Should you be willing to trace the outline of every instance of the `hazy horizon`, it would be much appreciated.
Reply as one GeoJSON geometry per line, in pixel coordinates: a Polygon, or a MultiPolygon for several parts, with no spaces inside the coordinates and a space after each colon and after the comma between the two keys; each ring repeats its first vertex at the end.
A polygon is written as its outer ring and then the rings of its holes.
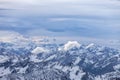
{"type": "Polygon", "coordinates": [[[104,39],[120,39],[119,37],[120,33],[120,1],[116,0],[105,0],[107,1],[101,0],[76,0],[50,0],[52,1],[46,0],[10,0],[12,1],[6,0],[1,0],[0,3],[0,33],[1,35],[5,35],[6,34],[2,33],[4,31],[20,33],[20,34],[30,36],[40,36],[59,37],[83,37],[87,38],[104,39]]]}

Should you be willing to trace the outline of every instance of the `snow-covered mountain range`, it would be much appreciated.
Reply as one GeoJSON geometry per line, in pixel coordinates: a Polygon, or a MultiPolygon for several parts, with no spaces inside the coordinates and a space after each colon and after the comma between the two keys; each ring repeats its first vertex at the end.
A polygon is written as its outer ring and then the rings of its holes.
{"type": "Polygon", "coordinates": [[[8,42],[0,42],[0,80],[120,80],[120,51],[117,49],[112,48],[103,46],[100,46],[93,43],[89,44],[82,44],[76,41],[68,41],[68,42],[64,44],[60,44],[50,43],[49,40],[45,39],[39,39],[33,38],[28,40],[24,39],[20,40],[21,39],[16,38],[16,41],[8,42]]]}

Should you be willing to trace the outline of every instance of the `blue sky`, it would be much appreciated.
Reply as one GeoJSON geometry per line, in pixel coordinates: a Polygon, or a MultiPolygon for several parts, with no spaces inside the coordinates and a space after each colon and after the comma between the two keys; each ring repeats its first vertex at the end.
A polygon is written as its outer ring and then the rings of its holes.
{"type": "Polygon", "coordinates": [[[107,38],[112,39],[120,39],[119,37],[120,33],[120,1],[116,0],[0,0],[0,32],[2,36],[3,31],[16,32],[17,32],[24,35],[37,36],[55,36],[60,37],[58,36],[79,37],[98,38],[103,39],[107,38]]]}

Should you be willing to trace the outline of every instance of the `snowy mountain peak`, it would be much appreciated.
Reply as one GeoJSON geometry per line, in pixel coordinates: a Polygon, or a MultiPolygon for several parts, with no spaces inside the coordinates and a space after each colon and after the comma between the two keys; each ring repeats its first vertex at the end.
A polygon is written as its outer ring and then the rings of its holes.
{"type": "Polygon", "coordinates": [[[0,63],[3,63],[9,60],[9,57],[0,55],[0,63]]]}
{"type": "Polygon", "coordinates": [[[56,45],[55,43],[47,44],[36,44],[32,42],[28,45],[23,46],[19,47],[13,45],[15,44],[1,43],[0,46],[0,80],[25,80],[112,80],[115,78],[114,76],[118,75],[118,79],[120,76],[119,77],[120,69],[120,54],[119,50],[112,48],[101,46],[93,44],[93,43],[88,45],[84,44],[81,45],[79,42],[75,41],[69,41],[65,44],[60,44],[56,45]]]}
{"type": "Polygon", "coordinates": [[[87,44],[86,49],[87,49],[94,46],[96,44],[92,43],[88,45],[87,44]]]}

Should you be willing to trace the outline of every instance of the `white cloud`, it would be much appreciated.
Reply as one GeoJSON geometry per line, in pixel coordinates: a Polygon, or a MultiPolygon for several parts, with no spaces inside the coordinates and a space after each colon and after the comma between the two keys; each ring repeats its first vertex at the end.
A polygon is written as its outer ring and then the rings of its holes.
{"type": "Polygon", "coordinates": [[[16,32],[12,31],[2,31],[1,29],[0,34],[0,41],[3,42],[8,42],[12,43],[13,41],[13,43],[21,41],[27,41],[26,37],[25,39],[24,36],[16,32]]]}
{"type": "Polygon", "coordinates": [[[19,34],[19,33],[12,31],[6,31],[0,30],[0,37],[9,36],[7,37],[12,36],[13,36],[17,34],[19,34]]]}
{"type": "MultiPolygon", "coordinates": [[[[56,18],[52,18],[49,20],[53,22],[58,21],[62,21],[73,20],[78,22],[79,20],[79,24],[84,24],[89,26],[86,26],[92,29],[99,29],[104,31],[108,31],[113,33],[120,32],[119,25],[120,27],[119,21],[120,23],[120,5],[120,1],[114,0],[49,0],[13,0],[1,0],[0,2],[6,2],[6,4],[2,4],[1,3],[0,8],[4,8],[17,9],[14,11],[8,11],[2,12],[3,15],[6,14],[10,16],[14,16],[17,18],[22,18],[26,17],[29,19],[28,17],[32,17],[37,16],[38,19],[38,16],[43,16],[64,15],[73,15],[82,16],[79,18],[71,18],[61,17],[56,18]]],[[[36,24],[34,25],[31,24],[34,23],[35,20],[27,23],[27,19],[26,21],[23,20],[22,24],[22,26],[21,25],[13,24],[12,23],[18,23],[16,22],[18,21],[13,19],[13,21],[11,20],[3,19],[3,17],[0,21],[2,22],[0,24],[5,24],[16,27],[27,27],[27,26],[31,27],[32,26],[36,26],[36,24]],[[27,25],[23,25],[24,24],[23,22],[25,22],[25,24],[27,25]],[[11,23],[9,23],[10,21],[11,23]]],[[[45,27],[42,26],[38,27],[43,29],[36,29],[37,31],[32,30],[32,33],[30,30],[29,34],[35,33],[38,34],[53,34],[50,32],[45,32],[45,27]],[[39,33],[40,32],[42,33],[39,33]]],[[[62,34],[66,34],[68,33],[64,33],[62,34]]],[[[19,19],[18,22],[20,22],[19,19]]],[[[83,25],[78,25],[81,26],[83,25]]],[[[37,23],[36,21],[35,23],[37,23]]],[[[55,33],[54,35],[56,35],[55,33]]],[[[39,20],[38,21],[39,23],[39,20]]],[[[51,25],[50,26],[51,28],[51,25]]]]}
{"type": "Polygon", "coordinates": [[[93,16],[105,18],[118,18],[119,15],[120,17],[120,6],[120,2],[116,0],[117,1],[109,0],[96,0],[98,1],[94,0],[50,0],[52,1],[46,0],[13,0],[11,1],[7,0],[5,1],[9,3],[4,4],[3,7],[14,8],[18,9],[22,9],[23,10],[16,11],[14,15],[20,15],[18,16],[22,15],[23,16],[30,15],[34,16],[35,15],[56,15],[54,14],[61,15],[72,15],[89,16],[93,16]]]}
{"type": "Polygon", "coordinates": [[[73,20],[72,18],[51,18],[47,20],[54,22],[55,21],[62,21],[73,20]]]}
{"type": "Polygon", "coordinates": [[[42,53],[48,53],[50,51],[42,47],[36,47],[35,49],[31,51],[34,55],[36,55],[42,53]]]}
{"type": "Polygon", "coordinates": [[[64,50],[67,51],[73,48],[79,48],[81,45],[76,41],[68,41],[64,46],[64,50]]]}
{"type": "MultiPolygon", "coordinates": [[[[5,2],[11,2],[6,4],[8,4],[8,7],[9,6],[13,6],[13,8],[18,8],[16,7],[21,8],[30,9],[31,12],[31,9],[34,14],[34,12],[40,14],[38,13],[49,14],[56,14],[54,13],[59,14],[80,14],[78,15],[83,14],[81,15],[85,14],[90,15],[88,14],[98,15],[96,14],[101,15],[99,14],[104,15],[106,15],[104,16],[115,14],[120,14],[115,12],[116,10],[117,12],[120,8],[119,1],[107,0],[96,0],[98,1],[94,0],[50,0],[52,1],[46,0],[16,0],[8,1],[8,0],[5,2]],[[11,5],[12,4],[9,3],[15,3],[11,5]]],[[[7,5],[4,6],[5,8],[7,5]]]]}

